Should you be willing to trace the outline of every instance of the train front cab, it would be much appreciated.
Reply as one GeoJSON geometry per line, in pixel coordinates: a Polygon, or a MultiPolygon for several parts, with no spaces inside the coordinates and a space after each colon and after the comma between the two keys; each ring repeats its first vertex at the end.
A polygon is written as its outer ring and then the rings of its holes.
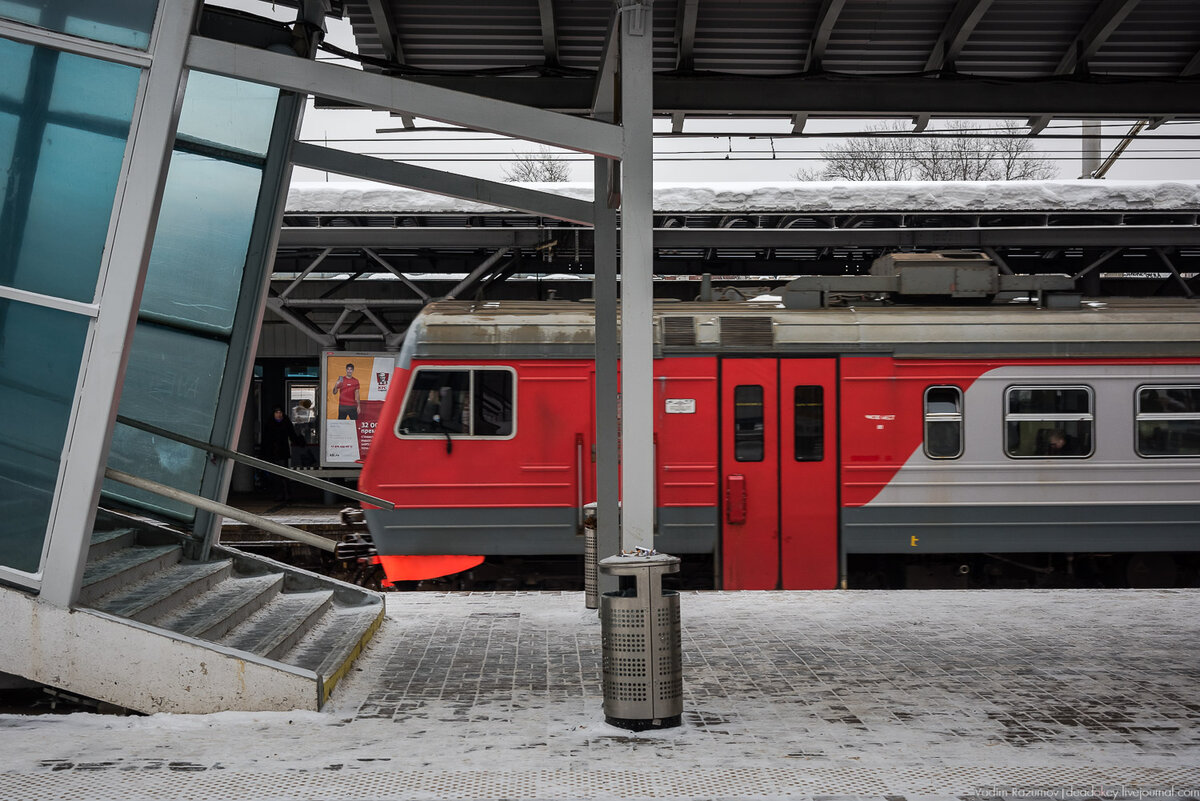
{"type": "MultiPolygon", "coordinates": [[[[595,369],[589,360],[473,361],[440,360],[436,363],[416,361],[397,371],[381,423],[359,485],[398,504],[395,511],[367,510],[380,554],[414,556],[405,566],[392,559],[388,577],[395,579],[431,577],[422,564],[441,554],[511,557],[581,554],[582,505],[594,501],[595,369]]],[[[655,360],[656,547],[665,552],[703,557],[714,573],[711,584],[731,589],[834,588],[838,580],[837,366],[834,358],[724,358],[697,356],[655,360]]]]}

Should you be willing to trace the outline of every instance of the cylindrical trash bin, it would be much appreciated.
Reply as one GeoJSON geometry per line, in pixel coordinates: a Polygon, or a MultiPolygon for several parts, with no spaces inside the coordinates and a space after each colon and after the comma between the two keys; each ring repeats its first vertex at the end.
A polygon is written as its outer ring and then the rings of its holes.
{"type": "Polygon", "coordinates": [[[674,727],[680,725],[682,710],[682,687],[680,609],[678,592],[662,590],[662,576],[679,571],[680,558],[663,553],[644,556],[613,556],[600,561],[600,572],[618,577],[619,590],[601,595],[600,610],[602,645],[603,707],[607,723],[631,730],[674,727]]]}

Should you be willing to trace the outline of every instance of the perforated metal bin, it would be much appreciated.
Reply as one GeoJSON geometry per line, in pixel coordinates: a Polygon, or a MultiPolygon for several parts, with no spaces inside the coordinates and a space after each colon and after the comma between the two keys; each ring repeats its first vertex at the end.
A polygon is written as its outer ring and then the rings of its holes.
{"type": "Polygon", "coordinates": [[[665,574],[679,572],[680,558],[664,554],[647,556],[612,556],[599,562],[600,572],[618,577],[619,591],[602,594],[600,601],[602,644],[603,707],[607,723],[631,730],[674,727],[680,724],[682,709],[680,602],[678,592],[662,590],[662,579],[665,574]]]}

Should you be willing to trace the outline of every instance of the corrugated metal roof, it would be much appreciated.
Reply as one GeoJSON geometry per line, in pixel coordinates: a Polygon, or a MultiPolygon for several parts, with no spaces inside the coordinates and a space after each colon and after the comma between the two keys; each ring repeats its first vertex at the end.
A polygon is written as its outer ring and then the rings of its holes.
{"type": "MultiPolygon", "coordinates": [[[[1050,77],[1091,23],[1113,13],[1120,23],[1101,41],[1085,67],[1092,75],[1178,77],[1200,51],[1200,2],[1181,0],[990,0],[846,0],[832,24],[819,69],[846,74],[909,74],[923,72],[933,49],[959,5],[977,5],[986,9],[955,60],[955,69],[962,75],[1004,78],[1050,77]]],[[[657,0],[654,4],[655,70],[676,70],[690,38],[694,70],[761,76],[803,73],[816,34],[822,0],[657,0]],[[695,2],[695,35],[681,36],[687,2],[695,2]]],[[[465,72],[551,67],[538,0],[380,0],[391,21],[404,65],[423,70],[465,72]]],[[[614,3],[609,0],[545,0],[552,9],[554,54],[562,68],[596,70],[614,3]]],[[[362,54],[384,58],[385,48],[368,0],[346,0],[345,7],[362,54]]]]}

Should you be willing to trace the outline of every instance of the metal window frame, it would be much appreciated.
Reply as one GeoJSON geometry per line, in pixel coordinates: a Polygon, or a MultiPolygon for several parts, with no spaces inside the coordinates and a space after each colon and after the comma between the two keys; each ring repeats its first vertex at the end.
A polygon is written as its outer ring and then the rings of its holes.
{"type": "Polygon", "coordinates": [[[1141,446],[1140,423],[1145,422],[1166,421],[1200,421],[1200,412],[1171,413],[1167,412],[1141,412],[1141,393],[1145,390],[1189,389],[1200,391],[1200,384],[1145,384],[1136,386],[1134,393],[1134,444],[1135,452],[1139,458],[1148,459],[1200,459],[1200,454],[1147,454],[1142,452],[1141,446]]]}
{"type": "MultiPolygon", "coordinates": [[[[73,53],[138,66],[142,71],[97,282],[96,316],[92,317],[81,358],[81,367],[67,429],[39,572],[36,577],[20,573],[16,583],[38,590],[42,601],[69,608],[78,596],[114,427],[121,385],[153,241],[186,78],[185,58],[192,31],[201,6],[200,0],[173,0],[160,3],[147,53],[55,34],[14,24],[0,23],[0,35],[8,35],[16,27],[28,39],[73,53]]],[[[11,578],[9,571],[0,567],[0,578],[11,578]]]]}
{"type": "Polygon", "coordinates": [[[1095,391],[1090,385],[1078,384],[1058,384],[1041,385],[1019,384],[1006,387],[1003,397],[1003,446],[1006,457],[1015,460],[1045,459],[1058,460],[1079,460],[1091,458],[1096,452],[1096,414],[1095,391]],[[1038,422],[1040,421],[1079,422],[1087,421],[1090,427],[1090,450],[1085,454],[1054,456],[1039,454],[1025,456],[1012,454],[1009,441],[1009,422],[1038,422]],[[1009,413],[1009,399],[1012,392],[1021,390],[1082,390],[1087,394],[1089,411],[1085,414],[1077,413],[1040,414],[1030,413],[1009,413]]]}
{"type": "Polygon", "coordinates": [[[965,450],[965,394],[961,387],[954,385],[939,384],[927,386],[923,394],[923,450],[927,458],[939,460],[952,460],[961,458],[965,450]],[[930,452],[929,443],[929,425],[935,422],[944,422],[957,423],[959,432],[957,453],[951,455],[936,455],[930,452]],[[929,411],[929,394],[935,390],[953,390],[957,396],[956,406],[958,411],[951,413],[933,413],[929,411]]]}
{"type": "Polygon", "coordinates": [[[448,434],[455,440],[470,440],[501,441],[514,439],[518,432],[518,374],[514,367],[506,365],[448,365],[426,364],[412,368],[393,430],[394,437],[404,440],[444,440],[448,434]],[[452,432],[409,434],[401,432],[400,425],[412,394],[416,376],[423,370],[446,372],[469,372],[468,393],[469,401],[473,404],[475,400],[475,372],[484,370],[508,372],[512,377],[511,407],[512,411],[512,429],[509,435],[479,435],[474,433],[474,406],[470,407],[470,433],[465,434],[452,432]]]}

